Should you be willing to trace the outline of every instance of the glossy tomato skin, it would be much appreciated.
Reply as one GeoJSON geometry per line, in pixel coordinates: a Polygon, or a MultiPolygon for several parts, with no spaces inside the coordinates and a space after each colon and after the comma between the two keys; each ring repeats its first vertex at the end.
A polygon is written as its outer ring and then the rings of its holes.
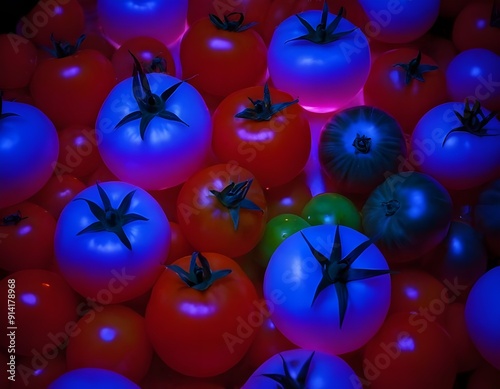
{"type": "MultiPolygon", "coordinates": [[[[263,87],[257,86],[237,90],[222,100],[213,114],[213,128],[212,147],[216,156],[221,162],[236,161],[243,167],[251,171],[262,186],[266,188],[279,186],[289,182],[303,170],[308,160],[311,147],[311,135],[308,121],[303,110],[298,104],[294,104],[275,114],[267,122],[235,117],[235,115],[254,105],[248,100],[263,100],[263,87]]],[[[269,88],[272,103],[276,104],[295,100],[290,94],[273,88],[269,88]]]]}
{"type": "MultiPolygon", "coordinates": [[[[253,284],[235,261],[221,254],[204,252],[212,271],[230,269],[231,273],[216,281],[205,290],[201,291],[187,286],[176,273],[169,269],[165,269],[153,288],[146,312],[146,324],[149,337],[156,352],[167,366],[185,375],[197,377],[208,377],[221,374],[236,364],[244,355],[250,346],[256,334],[254,317],[263,321],[263,314],[256,305],[258,298],[253,284]]],[[[177,260],[173,264],[187,270],[192,256],[187,256],[177,260]]]]}
{"type": "MultiPolygon", "coordinates": [[[[132,78],[124,80],[116,85],[103,103],[96,121],[96,134],[100,141],[98,147],[103,160],[111,172],[115,174],[119,179],[141,187],[147,190],[161,190],[179,185],[203,166],[210,148],[211,120],[208,108],[197,90],[187,83],[182,83],[165,104],[165,109],[171,111],[187,124],[155,116],[147,127],[142,140],[139,129],[140,120],[133,120],[117,128],[117,124],[127,115],[140,109],[133,95],[132,78]]],[[[165,74],[152,73],[147,75],[153,95],[159,95],[181,80],[165,74]]]]}
{"type": "Polygon", "coordinates": [[[138,214],[148,219],[134,221],[123,226],[124,231],[131,244],[131,249],[127,248],[114,233],[106,231],[77,234],[82,230],[97,221],[86,202],[79,199],[87,199],[102,207],[103,205],[96,185],[91,186],[78,194],[63,210],[58,220],[55,235],[55,253],[60,272],[74,289],[84,296],[94,299],[98,298],[100,304],[119,303],[141,295],[151,288],[161,271],[168,254],[170,235],[168,220],[157,202],[145,191],[133,185],[123,182],[103,182],[100,187],[108,194],[112,207],[117,208],[128,193],[135,191],[129,209],[128,213],[138,214]]]}
{"type": "Polygon", "coordinates": [[[406,143],[401,128],[395,119],[382,110],[369,106],[357,106],[338,112],[326,123],[321,132],[318,151],[321,166],[342,192],[368,194],[390,174],[396,172],[401,162],[406,156],[406,143]]]}
{"type": "Polygon", "coordinates": [[[451,222],[452,212],[452,204],[450,196],[444,187],[430,176],[416,172],[397,173],[389,177],[371,193],[362,209],[362,219],[364,232],[369,236],[382,235],[376,243],[390,263],[400,263],[414,260],[433,249],[445,238],[451,222]]]}
{"type": "Polygon", "coordinates": [[[267,208],[263,190],[251,172],[236,164],[216,164],[199,171],[190,177],[184,184],[177,198],[177,220],[186,238],[197,251],[211,251],[220,253],[233,258],[246,254],[256,246],[263,235],[267,218],[267,208]],[[246,198],[256,204],[261,210],[239,209],[239,225],[235,228],[228,209],[209,191],[212,190],[221,191],[232,183],[239,183],[248,180],[254,180],[250,186],[246,198]]]}
{"type": "Polygon", "coordinates": [[[500,231],[500,178],[489,183],[480,193],[477,203],[474,208],[474,225],[484,236],[489,250],[496,255],[500,255],[500,243],[498,239],[500,231]]]}
{"type": "Polygon", "coordinates": [[[311,190],[308,184],[305,172],[302,172],[293,180],[283,185],[272,188],[266,188],[264,193],[268,207],[268,220],[280,214],[289,213],[300,216],[303,208],[312,197],[311,190]]]}
{"type": "Polygon", "coordinates": [[[328,224],[335,225],[337,224],[344,225],[359,231],[361,230],[361,220],[360,213],[354,204],[346,197],[337,193],[323,193],[313,197],[304,207],[301,213],[302,218],[307,221],[310,225],[315,225],[328,224]]]}
{"type": "Polygon", "coordinates": [[[54,381],[49,385],[48,389],[69,389],[67,388],[82,389],[92,387],[95,389],[105,389],[109,388],[124,389],[140,389],[140,387],[122,375],[109,370],[97,368],[82,368],[73,370],[67,372],[54,381]]]}
{"type": "Polygon", "coordinates": [[[37,50],[32,42],[17,34],[9,33],[11,34],[0,34],[0,54],[3,60],[0,63],[0,89],[14,89],[27,87],[37,64],[37,50]]]}
{"type": "MultiPolygon", "coordinates": [[[[461,123],[454,112],[464,114],[464,103],[457,103],[449,102],[437,106],[426,113],[417,124],[410,141],[409,162],[418,170],[433,177],[449,190],[462,190],[471,189],[495,179],[499,175],[498,168],[500,161],[500,156],[497,151],[500,146],[500,135],[483,137],[470,133],[457,131],[450,133],[453,129],[461,127],[461,123]]],[[[484,128],[489,135],[500,134],[500,121],[494,117],[484,128]]],[[[490,111],[482,108],[483,114],[487,116],[490,111]]]]}
{"type": "Polygon", "coordinates": [[[146,375],[152,359],[153,349],[147,336],[144,318],[130,308],[119,304],[106,306],[99,311],[91,311],[80,318],[67,346],[66,355],[69,370],[91,367],[111,370],[122,375],[135,382],[139,382],[146,375]]]}
{"type": "MultiPolygon", "coordinates": [[[[292,39],[299,37],[307,33],[306,29],[295,15],[284,20],[276,29],[269,45],[268,54],[269,75],[275,87],[286,92],[299,99],[299,104],[308,110],[316,112],[331,112],[345,105],[356,96],[363,86],[368,76],[370,68],[370,52],[367,39],[363,33],[358,29],[334,42],[323,44],[318,44],[300,40],[287,42],[292,39]]],[[[312,10],[299,14],[314,27],[321,21],[321,10],[312,10]]],[[[352,30],[357,28],[350,22],[342,18],[336,31],[340,32],[352,30]]],[[[336,16],[329,12],[327,24],[331,23],[336,16]]]]}
{"type": "Polygon", "coordinates": [[[12,272],[27,269],[45,269],[49,268],[53,255],[53,241],[56,224],[55,218],[45,209],[29,201],[26,201],[0,210],[0,231],[4,236],[1,241],[0,250],[0,267],[8,272],[12,272]],[[20,220],[15,224],[9,224],[6,219],[12,216],[20,216],[20,220]]]}
{"type": "Polygon", "coordinates": [[[62,352],[53,358],[41,360],[40,356],[21,357],[16,361],[17,365],[17,374],[16,379],[8,389],[35,389],[46,388],[54,381],[62,375],[67,372],[66,355],[62,352]]]}
{"type": "MultiPolygon", "coordinates": [[[[435,70],[423,73],[424,82],[412,78],[409,83],[406,83],[406,72],[403,68],[393,66],[399,63],[408,63],[418,55],[418,50],[411,48],[397,48],[383,53],[373,61],[369,76],[363,89],[364,93],[365,103],[377,107],[391,115],[399,124],[405,133],[411,133],[419,120],[428,110],[447,101],[445,72],[439,68],[435,70]]],[[[436,65],[435,61],[426,54],[422,54],[421,64],[436,65]]]]}
{"type": "Polygon", "coordinates": [[[36,68],[30,83],[30,91],[36,106],[46,114],[53,122],[56,128],[60,129],[72,125],[79,125],[94,126],[97,115],[102,104],[116,82],[114,70],[110,61],[100,52],[93,50],[82,50],[63,58],[50,58],[40,62],[36,68]]]}
{"type": "Polygon", "coordinates": [[[349,389],[353,387],[353,383],[352,379],[355,378],[355,374],[351,367],[344,361],[340,357],[321,352],[304,349],[292,349],[276,354],[263,363],[251,376],[243,386],[242,389],[273,389],[277,387],[277,381],[265,376],[267,374],[274,374],[285,375],[284,363],[286,363],[292,377],[296,377],[301,369],[314,352],[305,382],[305,387],[309,387],[317,389],[323,389],[330,388],[333,382],[335,382],[335,387],[341,389],[349,389]]]}
{"type": "MultiPolygon", "coordinates": [[[[251,28],[244,31],[229,31],[217,28],[207,16],[191,25],[182,38],[180,45],[180,58],[183,78],[193,77],[189,82],[201,92],[214,96],[223,97],[238,90],[263,83],[265,81],[267,68],[266,46],[259,34],[251,28]]],[[[237,18],[234,14],[232,17],[237,18]]]]}
{"type": "Polygon", "coordinates": [[[2,114],[11,113],[18,115],[4,118],[0,120],[0,167],[0,209],[26,200],[42,188],[49,179],[53,171],[53,164],[57,161],[59,146],[58,136],[55,127],[48,117],[38,109],[27,104],[12,102],[3,102],[2,114]]]}
{"type": "MultiPolygon", "coordinates": [[[[273,304],[274,310],[271,317],[275,325],[290,341],[302,348],[325,352],[336,355],[355,350],[361,347],[373,336],[384,321],[390,302],[390,275],[385,275],[347,283],[348,295],[347,309],[342,327],[339,326],[339,305],[335,286],[331,285],[323,290],[312,305],[313,298],[322,276],[321,266],[314,258],[301,233],[303,233],[315,248],[328,258],[332,247],[337,226],[329,225],[321,225],[306,228],[290,236],[276,249],[267,266],[264,278],[264,298],[273,304]]],[[[388,269],[387,263],[378,249],[371,244],[353,264],[354,268],[388,269]]],[[[348,227],[338,226],[341,240],[343,257],[367,239],[364,235],[348,227]]]]}

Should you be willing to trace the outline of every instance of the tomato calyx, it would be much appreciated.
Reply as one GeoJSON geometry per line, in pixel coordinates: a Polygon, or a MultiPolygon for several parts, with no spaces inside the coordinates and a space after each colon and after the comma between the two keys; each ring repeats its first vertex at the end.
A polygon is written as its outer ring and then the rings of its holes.
{"type": "Polygon", "coordinates": [[[235,117],[257,121],[268,121],[277,113],[283,110],[289,106],[299,102],[298,98],[290,102],[286,102],[274,104],[271,103],[271,97],[267,81],[264,86],[264,93],[263,100],[254,100],[248,96],[248,98],[253,105],[253,108],[246,108],[242,111],[236,114],[235,117]]]}
{"type": "Polygon", "coordinates": [[[490,21],[490,25],[491,27],[500,28],[500,1],[498,0],[494,0],[493,3],[490,21]]]}
{"type": "Polygon", "coordinates": [[[1,226],[10,226],[17,225],[23,220],[27,219],[29,217],[23,217],[21,212],[19,209],[16,213],[3,217],[2,220],[1,226]]]}
{"type": "Polygon", "coordinates": [[[209,14],[209,18],[213,25],[218,29],[231,32],[242,32],[247,30],[251,28],[257,24],[256,22],[252,22],[244,25],[243,23],[244,17],[243,13],[239,12],[232,12],[224,16],[224,20],[222,20],[214,14],[209,14]],[[238,15],[238,19],[231,19],[231,17],[238,15]]]}
{"type": "Polygon", "coordinates": [[[371,138],[369,138],[364,135],[357,134],[352,144],[352,146],[357,150],[354,152],[359,153],[366,154],[370,151],[371,147],[371,138]]]}
{"type": "Polygon", "coordinates": [[[142,66],[136,57],[129,51],[132,56],[134,61],[133,80],[133,95],[139,107],[139,111],[132,112],[121,119],[115,127],[115,130],[132,121],[140,119],[140,135],[142,140],[144,140],[146,130],[149,124],[155,117],[159,117],[163,119],[179,122],[189,127],[190,126],[177,116],[177,115],[170,111],[166,110],[165,106],[168,100],[184,81],[181,81],[169,87],[159,96],[152,93],[149,82],[142,66]]]}
{"type": "Polygon", "coordinates": [[[384,206],[385,212],[385,216],[389,216],[388,217],[392,216],[399,210],[400,206],[400,204],[398,200],[393,199],[386,202],[382,202],[381,204],[383,208],[384,206]]]}
{"type": "Polygon", "coordinates": [[[290,41],[305,40],[317,44],[325,44],[334,42],[355,31],[356,29],[348,30],[350,31],[335,32],[341,20],[345,15],[345,9],[341,7],[335,19],[327,26],[327,20],[329,12],[327,3],[325,0],[322,12],[320,24],[319,23],[315,30],[308,21],[307,21],[298,14],[295,15],[303,26],[307,29],[307,33],[301,36],[287,40],[285,43],[292,42],[290,41]]]}
{"type": "Polygon", "coordinates": [[[305,389],[307,376],[310,368],[311,362],[315,352],[312,352],[311,354],[301,367],[296,377],[293,377],[290,371],[290,369],[287,363],[280,352],[279,356],[282,358],[284,374],[272,373],[263,373],[262,376],[269,378],[273,380],[279,384],[284,389],[305,389]]]}
{"type": "Polygon", "coordinates": [[[84,34],[79,37],[74,45],[73,45],[68,42],[64,41],[59,41],[54,38],[53,34],[51,34],[50,38],[52,45],[52,49],[44,48],[45,50],[55,58],[63,58],[68,57],[75,54],[79,50],[81,45],[86,37],[84,34]]]}
{"type": "Polygon", "coordinates": [[[130,207],[132,199],[136,191],[134,190],[128,193],[121,202],[118,208],[113,208],[107,194],[98,183],[96,184],[103,207],[90,200],[83,198],[78,198],[73,201],[81,200],[86,202],[91,212],[98,220],[77,233],[77,235],[107,231],[115,234],[128,249],[133,250],[130,241],[122,228],[128,224],[135,221],[148,221],[149,219],[141,215],[134,213],[127,213],[130,207]]]}
{"type": "Polygon", "coordinates": [[[232,182],[221,191],[211,189],[210,193],[215,196],[222,205],[228,209],[233,223],[235,232],[238,228],[240,212],[240,209],[245,209],[263,212],[261,208],[252,201],[245,198],[254,179],[250,179],[237,183],[232,182]]]}
{"type": "Polygon", "coordinates": [[[443,140],[442,145],[443,147],[451,133],[457,132],[463,132],[480,137],[491,136],[498,136],[500,133],[492,134],[487,132],[486,125],[496,116],[497,112],[491,112],[487,117],[483,112],[480,103],[477,99],[471,109],[468,98],[466,99],[463,114],[455,110],[454,112],[461,124],[460,126],[453,129],[447,133],[443,140]]]}
{"type": "Polygon", "coordinates": [[[362,243],[355,248],[342,259],[342,248],[339,229],[337,224],[332,250],[328,258],[315,249],[301,230],[301,234],[315,259],[318,261],[322,268],[323,275],[316,289],[311,305],[312,306],[321,292],[332,284],[336,288],[339,310],[339,328],[342,328],[348,304],[348,294],[347,283],[353,281],[357,281],[391,273],[391,270],[381,269],[368,269],[352,268],[352,265],[361,254],[370,246],[376,242],[378,236],[373,237],[362,243]]]}
{"type": "Polygon", "coordinates": [[[233,271],[230,269],[225,269],[214,271],[213,272],[206,257],[199,252],[194,252],[191,257],[190,263],[189,272],[176,265],[168,265],[166,268],[175,272],[187,286],[196,290],[203,291],[207,289],[216,281],[226,276],[233,271]],[[200,267],[197,263],[197,259],[201,265],[200,267]]]}
{"type": "Polygon", "coordinates": [[[407,86],[413,78],[421,82],[425,82],[423,74],[427,72],[437,70],[439,66],[425,64],[421,64],[421,51],[418,51],[417,57],[413,58],[409,63],[398,63],[393,65],[393,67],[400,67],[405,70],[406,74],[405,83],[407,86]]]}
{"type": "Polygon", "coordinates": [[[7,118],[8,117],[19,116],[21,116],[15,113],[3,113],[3,98],[2,100],[3,91],[0,91],[0,120],[7,118]]]}

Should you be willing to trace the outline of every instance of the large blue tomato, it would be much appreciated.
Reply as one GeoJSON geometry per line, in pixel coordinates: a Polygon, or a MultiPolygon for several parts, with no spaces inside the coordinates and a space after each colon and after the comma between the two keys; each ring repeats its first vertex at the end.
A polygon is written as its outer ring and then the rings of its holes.
{"type": "Polygon", "coordinates": [[[282,242],[274,252],[266,270],[264,280],[264,296],[273,309],[272,319],[278,329],[291,341],[299,347],[335,354],[341,354],[355,350],[363,346],[376,332],[382,324],[388,311],[390,300],[390,279],[387,262],[377,247],[363,234],[346,226],[320,225],[306,228],[292,235],[282,242]]]}
{"type": "Polygon", "coordinates": [[[360,384],[355,373],[351,367],[340,357],[316,351],[312,351],[303,349],[293,349],[276,354],[262,364],[249,378],[241,389],[274,389],[278,387],[289,388],[303,388],[326,389],[351,389],[360,384]]]}
{"type": "Polygon", "coordinates": [[[322,11],[314,10],[295,15],[286,19],[276,28],[268,49],[268,65],[270,77],[277,88],[299,98],[299,104],[308,110],[318,112],[331,112],[345,105],[356,96],[363,86],[368,76],[370,68],[370,52],[367,38],[357,27],[347,20],[342,18],[343,10],[337,15],[329,13],[326,7],[322,11]]]}
{"type": "Polygon", "coordinates": [[[209,111],[202,97],[193,86],[174,77],[159,73],[145,74],[138,60],[134,56],[135,64],[133,77],[123,80],[112,90],[103,104],[97,118],[96,131],[99,142],[99,150],[103,160],[111,172],[120,179],[148,190],[161,190],[179,185],[204,165],[211,146],[211,120],[209,111]]]}
{"type": "Polygon", "coordinates": [[[89,187],[79,193],[63,210],[58,221],[55,234],[55,253],[59,270],[68,283],[80,294],[91,299],[97,299],[100,304],[120,303],[139,296],[145,293],[151,288],[163,269],[163,264],[167,258],[170,242],[170,229],[168,221],[162,209],[153,197],[139,187],[123,182],[106,182],[89,187]]]}
{"type": "Polygon", "coordinates": [[[112,371],[98,368],[82,368],[69,371],[64,374],[51,383],[48,387],[48,389],[85,389],[89,388],[98,389],[107,389],[111,388],[116,389],[140,389],[140,387],[128,379],[121,375],[112,371]]]}
{"type": "Polygon", "coordinates": [[[22,202],[32,196],[44,186],[52,174],[58,157],[59,149],[58,135],[54,126],[47,116],[38,109],[30,105],[16,102],[4,102],[2,107],[2,101],[0,96],[0,209],[22,202]]]}

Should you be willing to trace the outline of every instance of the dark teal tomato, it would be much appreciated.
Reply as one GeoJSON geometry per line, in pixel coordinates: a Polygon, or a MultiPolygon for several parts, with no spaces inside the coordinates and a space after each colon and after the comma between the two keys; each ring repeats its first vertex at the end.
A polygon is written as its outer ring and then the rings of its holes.
{"type": "Polygon", "coordinates": [[[496,255],[500,255],[500,239],[497,238],[500,236],[500,178],[488,184],[484,190],[480,193],[479,198],[474,211],[474,224],[476,228],[484,234],[488,248],[496,255]]]}
{"type": "Polygon", "coordinates": [[[374,190],[362,208],[363,227],[366,234],[371,237],[379,235],[377,245],[384,254],[389,263],[399,263],[413,260],[430,251],[438,245],[446,236],[451,222],[452,212],[452,204],[450,196],[444,187],[430,176],[416,172],[405,172],[390,176],[386,181],[374,190]]]}
{"type": "Polygon", "coordinates": [[[337,224],[347,226],[359,231],[361,230],[361,218],[360,213],[356,207],[350,199],[337,193],[323,193],[313,197],[304,207],[301,214],[302,218],[312,225],[328,224],[337,225],[337,224]]]}
{"type": "Polygon", "coordinates": [[[319,157],[321,165],[325,171],[335,182],[342,191],[353,193],[369,193],[390,174],[397,171],[398,167],[406,156],[406,145],[402,131],[395,119],[380,109],[368,106],[358,106],[343,110],[334,115],[324,126],[319,143],[319,157]]]}
{"type": "Polygon", "coordinates": [[[128,379],[121,375],[112,371],[98,368],[82,368],[69,371],[58,378],[49,385],[47,389],[85,389],[89,388],[98,389],[107,389],[111,388],[116,389],[140,389],[140,387],[128,379]]]}

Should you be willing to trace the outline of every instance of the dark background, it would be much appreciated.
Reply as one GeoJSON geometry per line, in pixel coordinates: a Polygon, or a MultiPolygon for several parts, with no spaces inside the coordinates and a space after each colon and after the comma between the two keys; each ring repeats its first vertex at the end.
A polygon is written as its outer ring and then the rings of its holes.
{"type": "Polygon", "coordinates": [[[23,16],[29,12],[36,4],[39,0],[3,0],[2,3],[3,3],[0,7],[0,33],[4,33],[15,32],[17,21],[23,16]]]}

